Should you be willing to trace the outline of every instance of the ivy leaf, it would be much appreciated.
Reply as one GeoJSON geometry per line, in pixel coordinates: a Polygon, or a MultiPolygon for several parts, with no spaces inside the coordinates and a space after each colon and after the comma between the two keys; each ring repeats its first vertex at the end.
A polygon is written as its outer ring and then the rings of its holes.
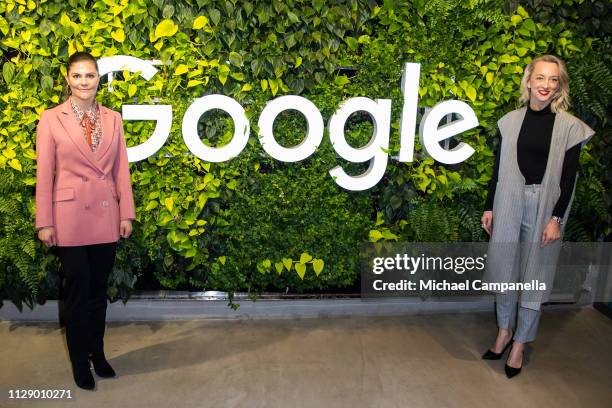
{"type": "Polygon", "coordinates": [[[131,97],[137,92],[137,86],[134,84],[130,84],[128,87],[128,96],[131,97]]]}
{"type": "Polygon", "coordinates": [[[529,16],[527,12],[522,6],[518,6],[516,11],[518,15],[523,16],[521,17],[527,18],[529,16]]]}
{"type": "Polygon", "coordinates": [[[242,57],[239,53],[231,51],[229,55],[229,60],[231,64],[238,67],[242,66],[243,62],[242,57]]]}
{"type": "Polygon", "coordinates": [[[306,265],[301,263],[297,263],[295,266],[296,271],[299,277],[303,280],[306,272],[306,265]]]}
{"type": "Polygon", "coordinates": [[[46,36],[52,31],[52,27],[49,21],[50,20],[44,19],[40,22],[39,29],[40,33],[44,36],[46,36]]]}
{"type": "Polygon", "coordinates": [[[317,276],[320,274],[324,267],[324,261],[321,259],[314,259],[313,262],[313,268],[317,276]]]}
{"type": "Polygon", "coordinates": [[[522,57],[523,56],[527,54],[528,50],[527,48],[519,47],[516,50],[518,55],[522,57]]]}
{"type": "Polygon", "coordinates": [[[220,11],[216,9],[212,9],[209,13],[211,19],[215,25],[218,25],[220,20],[221,15],[220,11]]]}
{"type": "Polygon", "coordinates": [[[52,90],[53,86],[53,80],[50,76],[46,75],[44,75],[41,79],[41,85],[42,89],[48,92],[49,92],[52,90]]]}
{"type": "Polygon", "coordinates": [[[190,80],[187,85],[187,88],[190,88],[201,84],[205,82],[204,81],[198,80],[190,80]]]}
{"type": "Polygon", "coordinates": [[[268,79],[268,83],[273,96],[275,96],[278,91],[279,87],[278,80],[272,79],[268,79]]]}
{"type": "Polygon", "coordinates": [[[14,150],[10,149],[4,149],[2,153],[6,158],[11,159],[16,157],[16,154],[14,150]]]}
{"type": "Polygon", "coordinates": [[[285,37],[285,43],[287,47],[288,48],[292,48],[296,43],[295,37],[294,34],[290,34],[285,37]]]}
{"type": "Polygon", "coordinates": [[[356,50],[359,44],[358,40],[352,37],[347,37],[344,39],[347,44],[351,50],[356,50]]]}
{"type": "Polygon", "coordinates": [[[523,20],[521,16],[517,15],[513,15],[511,18],[511,23],[515,26],[517,25],[523,20]]]}
{"type": "Polygon", "coordinates": [[[230,76],[236,80],[241,82],[244,81],[244,74],[242,72],[239,72],[235,73],[231,73],[230,76]]]}
{"type": "Polygon", "coordinates": [[[3,76],[6,83],[9,83],[13,77],[15,71],[15,67],[12,62],[8,61],[4,63],[3,68],[3,76]]]}
{"type": "Polygon", "coordinates": [[[178,31],[178,27],[172,20],[168,19],[163,19],[157,26],[155,30],[155,35],[154,33],[156,39],[163,37],[170,37],[174,35],[178,31]]]}
{"type": "Polygon", "coordinates": [[[383,234],[380,231],[376,230],[370,230],[369,233],[369,241],[372,242],[376,242],[383,238],[383,234]]]}
{"type": "Polygon", "coordinates": [[[61,26],[64,27],[69,27],[71,23],[71,21],[69,17],[64,13],[63,13],[60,18],[59,21],[61,26]]]}
{"type": "Polygon", "coordinates": [[[173,219],[172,215],[166,212],[163,212],[161,216],[158,219],[157,225],[160,226],[165,226],[169,224],[173,219]]]}
{"type": "Polygon", "coordinates": [[[270,259],[265,259],[262,263],[262,264],[265,268],[269,268],[271,267],[271,263],[270,259]]]}
{"type": "Polygon", "coordinates": [[[170,19],[174,14],[175,10],[174,6],[170,5],[165,5],[162,12],[162,17],[168,19],[170,19]]]}
{"type": "Polygon", "coordinates": [[[36,154],[34,150],[32,149],[28,149],[25,153],[24,151],[24,156],[32,160],[36,160],[36,154]]]}
{"type": "Polygon", "coordinates": [[[294,23],[298,23],[300,21],[298,16],[294,13],[290,11],[287,14],[288,17],[290,21],[292,21],[294,23]]]}
{"type": "Polygon", "coordinates": [[[266,92],[265,91],[268,89],[268,81],[265,79],[264,79],[260,81],[260,85],[262,89],[262,91],[266,92]]]}
{"type": "Polygon", "coordinates": [[[384,220],[383,213],[382,211],[378,211],[377,214],[377,219],[375,225],[378,226],[384,224],[384,220]]]}
{"type": "Polygon", "coordinates": [[[312,2],[314,9],[318,12],[320,12],[325,3],[325,0],[313,0],[313,4],[312,2]]]}
{"type": "Polygon", "coordinates": [[[472,102],[475,101],[477,96],[477,92],[475,88],[471,86],[468,86],[466,90],[466,94],[468,97],[472,102]]]}
{"type": "Polygon", "coordinates": [[[188,67],[184,64],[180,64],[176,69],[173,75],[177,76],[185,73],[188,72],[188,67]]]}
{"type": "Polygon", "coordinates": [[[279,275],[282,273],[283,269],[283,263],[281,262],[275,262],[274,265],[276,270],[279,275]]]}
{"type": "Polygon", "coordinates": [[[397,240],[399,237],[395,234],[392,233],[387,229],[382,232],[383,238],[384,238],[388,240],[393,240],[397,241],[397,240]]]}
{"type": "Polygon", "coordinates": [[[111,32],[111,37],[117,41],[121,43],[123,43],[125,39],[125,34],[123,29],[118,29],[111,32]]]}
{"type": "Polygon", "coordinates": [[[226,256],[219,256],[218,258],[219,262],[223,265],[225,265],[226,261],[226,256]]]}
{"type": "Polygon", "coordinates": [[[157,201],[153,201],[149,202],[145,209],[145,211],[149,211],[157,207],[158,205],[157,201]]]}
{"type": "Polygon", "coordinates": [[[20,172],[22,172],[22,167],[18,159],[13,159],[9,161],[10,168],[11,167],[20,172]]]}
{"type": "Polygon", "coordinates": [[[282,263],[288,271],[290,271],[293,264],[293,260],[290,258],[282,258],[282,263]]]}
{"type": "Polygon", "coordinates": [[[198,30],[204,27],[209,23],[209,19],[205,16],[199,16],[194,20],[192,28],[196,30],[198,30]]]}
{"type": "Polygon", "coordinates": [[[350,83],[350,81],[346,75],[341,75],[343,76],[336,76],[334,80],[335,84],[340,85],[338,86],[343,86],[349,83],[350,83]]]}
{"type": "Polygon", "coordinates": [[[536,26],[533,20],[531,19],[527,19],[523,22],[523,26],[530,31],[536,31],[536,26]]]}
{"type": "Polygon", "coordinates": [[[164,203],[166,207],[169,211],[172,211],[173,207],[174,201],[172,197],[167,197],[164,201],[164,203]]]}
{"type": "Polygon", "coordinates": [[[304,264],[312,260],[313,258],[311,255],[306,252],[305,252],[301,254],[300,259],[300,263],[304,264]]]}

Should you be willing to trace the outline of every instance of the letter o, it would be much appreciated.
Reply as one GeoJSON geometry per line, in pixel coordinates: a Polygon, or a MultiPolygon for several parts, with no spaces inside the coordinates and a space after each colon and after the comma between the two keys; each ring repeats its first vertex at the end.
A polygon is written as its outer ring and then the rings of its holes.
{"type": "Polygon", "coordinates": [[[260,143],[264,149],[271,157],[284,162],[296,162],[305,159],[315,152],[323,138],[324,123],[320,112],[314,103],[303,97],[295,95],[287,95],[275,99],[267,103],[261,114],[258,122],[260,143]],[[299,144],[289,148],[281,146],[274,137],[273,130],[273,125],[276,118],[281,112],[287,110],[295,110],[300,112],[305,117],[307,124],[307,134],[303,141],[299,144]]]}
{"type": "Polygon", "coordinates": [[[213,94],[196,99],[189,107],[185,113],[182,123],[182,132],[184,141],[189,150],[196,156],[201,159],[210,162],[223,162],[239,155],[246,145],[248,141],[250,130],[250,125],[243,108],[235,99],[223,95],[213,94]],[[197,131],[197,125],[200,118],[204,113],[213,109],[219,109],[224,111],[230,115],[234,123],[234,134],[232,140],[227,144],[221,147],[216,148],[205,145],[201,140],[197,131]]]}

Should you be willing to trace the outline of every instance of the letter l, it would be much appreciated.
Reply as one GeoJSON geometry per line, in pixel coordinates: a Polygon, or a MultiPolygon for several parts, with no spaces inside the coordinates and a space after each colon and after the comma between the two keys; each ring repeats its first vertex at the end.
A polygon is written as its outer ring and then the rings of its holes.
{"type": "Polygon", "coordinates": [[[404,98],[402,113],[400,120],[400,147],[398,160],[401,162],[413,162],[414,145],[418,104],[418,91],[420,79],[420,63],[406,63],[403,74],[401,87],[404,98]]]}

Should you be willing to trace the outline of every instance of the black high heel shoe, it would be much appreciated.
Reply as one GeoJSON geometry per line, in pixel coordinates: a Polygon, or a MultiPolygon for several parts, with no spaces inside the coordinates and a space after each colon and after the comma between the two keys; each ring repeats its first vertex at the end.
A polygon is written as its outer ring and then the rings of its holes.
{"type": "Polygon", "coordinates": [[[492,351],[489,349],[482,355],[482,359],[489,360],[500,360],[502,356],[506,351],[512,344],[513,343],[513,339],[511,339],[504,347],[500,353],[496,353],[492,351]]]}
{"type": "Polygon", "coordinates": [[[93,377],[88,363],[80,364],[72,365],[73,377],[76,385],[80,388],[87,390],[93,390],[95,387],[95,382],[93,377]]]}
{"type": "Polygon", "coordinates": [[[521,373],[522,367],[523,366],[516,368],[510,366],[506,363],[504,367],[505,373],[508,379],[510,379],[516,376],[521,373]]]}
{"type": "Polygon", "coordinates": [[[88,356],[93,365],[95,373],[100,377],[105,378],[111,378],[116,376],[115,372],[111,365],[107,361],[103,353],[99,354],[92,354],[88,356]]]}
{"type": "Polygon", "coordinates": [[[508,379],[510,379],[516,376],[521,373],[522,367],[522,362],[520,367],[517,368],[509,366],[506,361],[504,368],[505,373],[508,379]]]}

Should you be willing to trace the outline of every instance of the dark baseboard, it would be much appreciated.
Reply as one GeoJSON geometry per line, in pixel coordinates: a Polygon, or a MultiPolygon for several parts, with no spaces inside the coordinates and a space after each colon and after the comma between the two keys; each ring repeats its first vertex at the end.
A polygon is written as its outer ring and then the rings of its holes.
{"type": "Polygon", "coordinates": [[[594,309],[595,309],[603,314],[609,318],[612,319],[612,309],[609,305],[609,303],[597,302],[596,301],[593,305],[594,309]]]}

